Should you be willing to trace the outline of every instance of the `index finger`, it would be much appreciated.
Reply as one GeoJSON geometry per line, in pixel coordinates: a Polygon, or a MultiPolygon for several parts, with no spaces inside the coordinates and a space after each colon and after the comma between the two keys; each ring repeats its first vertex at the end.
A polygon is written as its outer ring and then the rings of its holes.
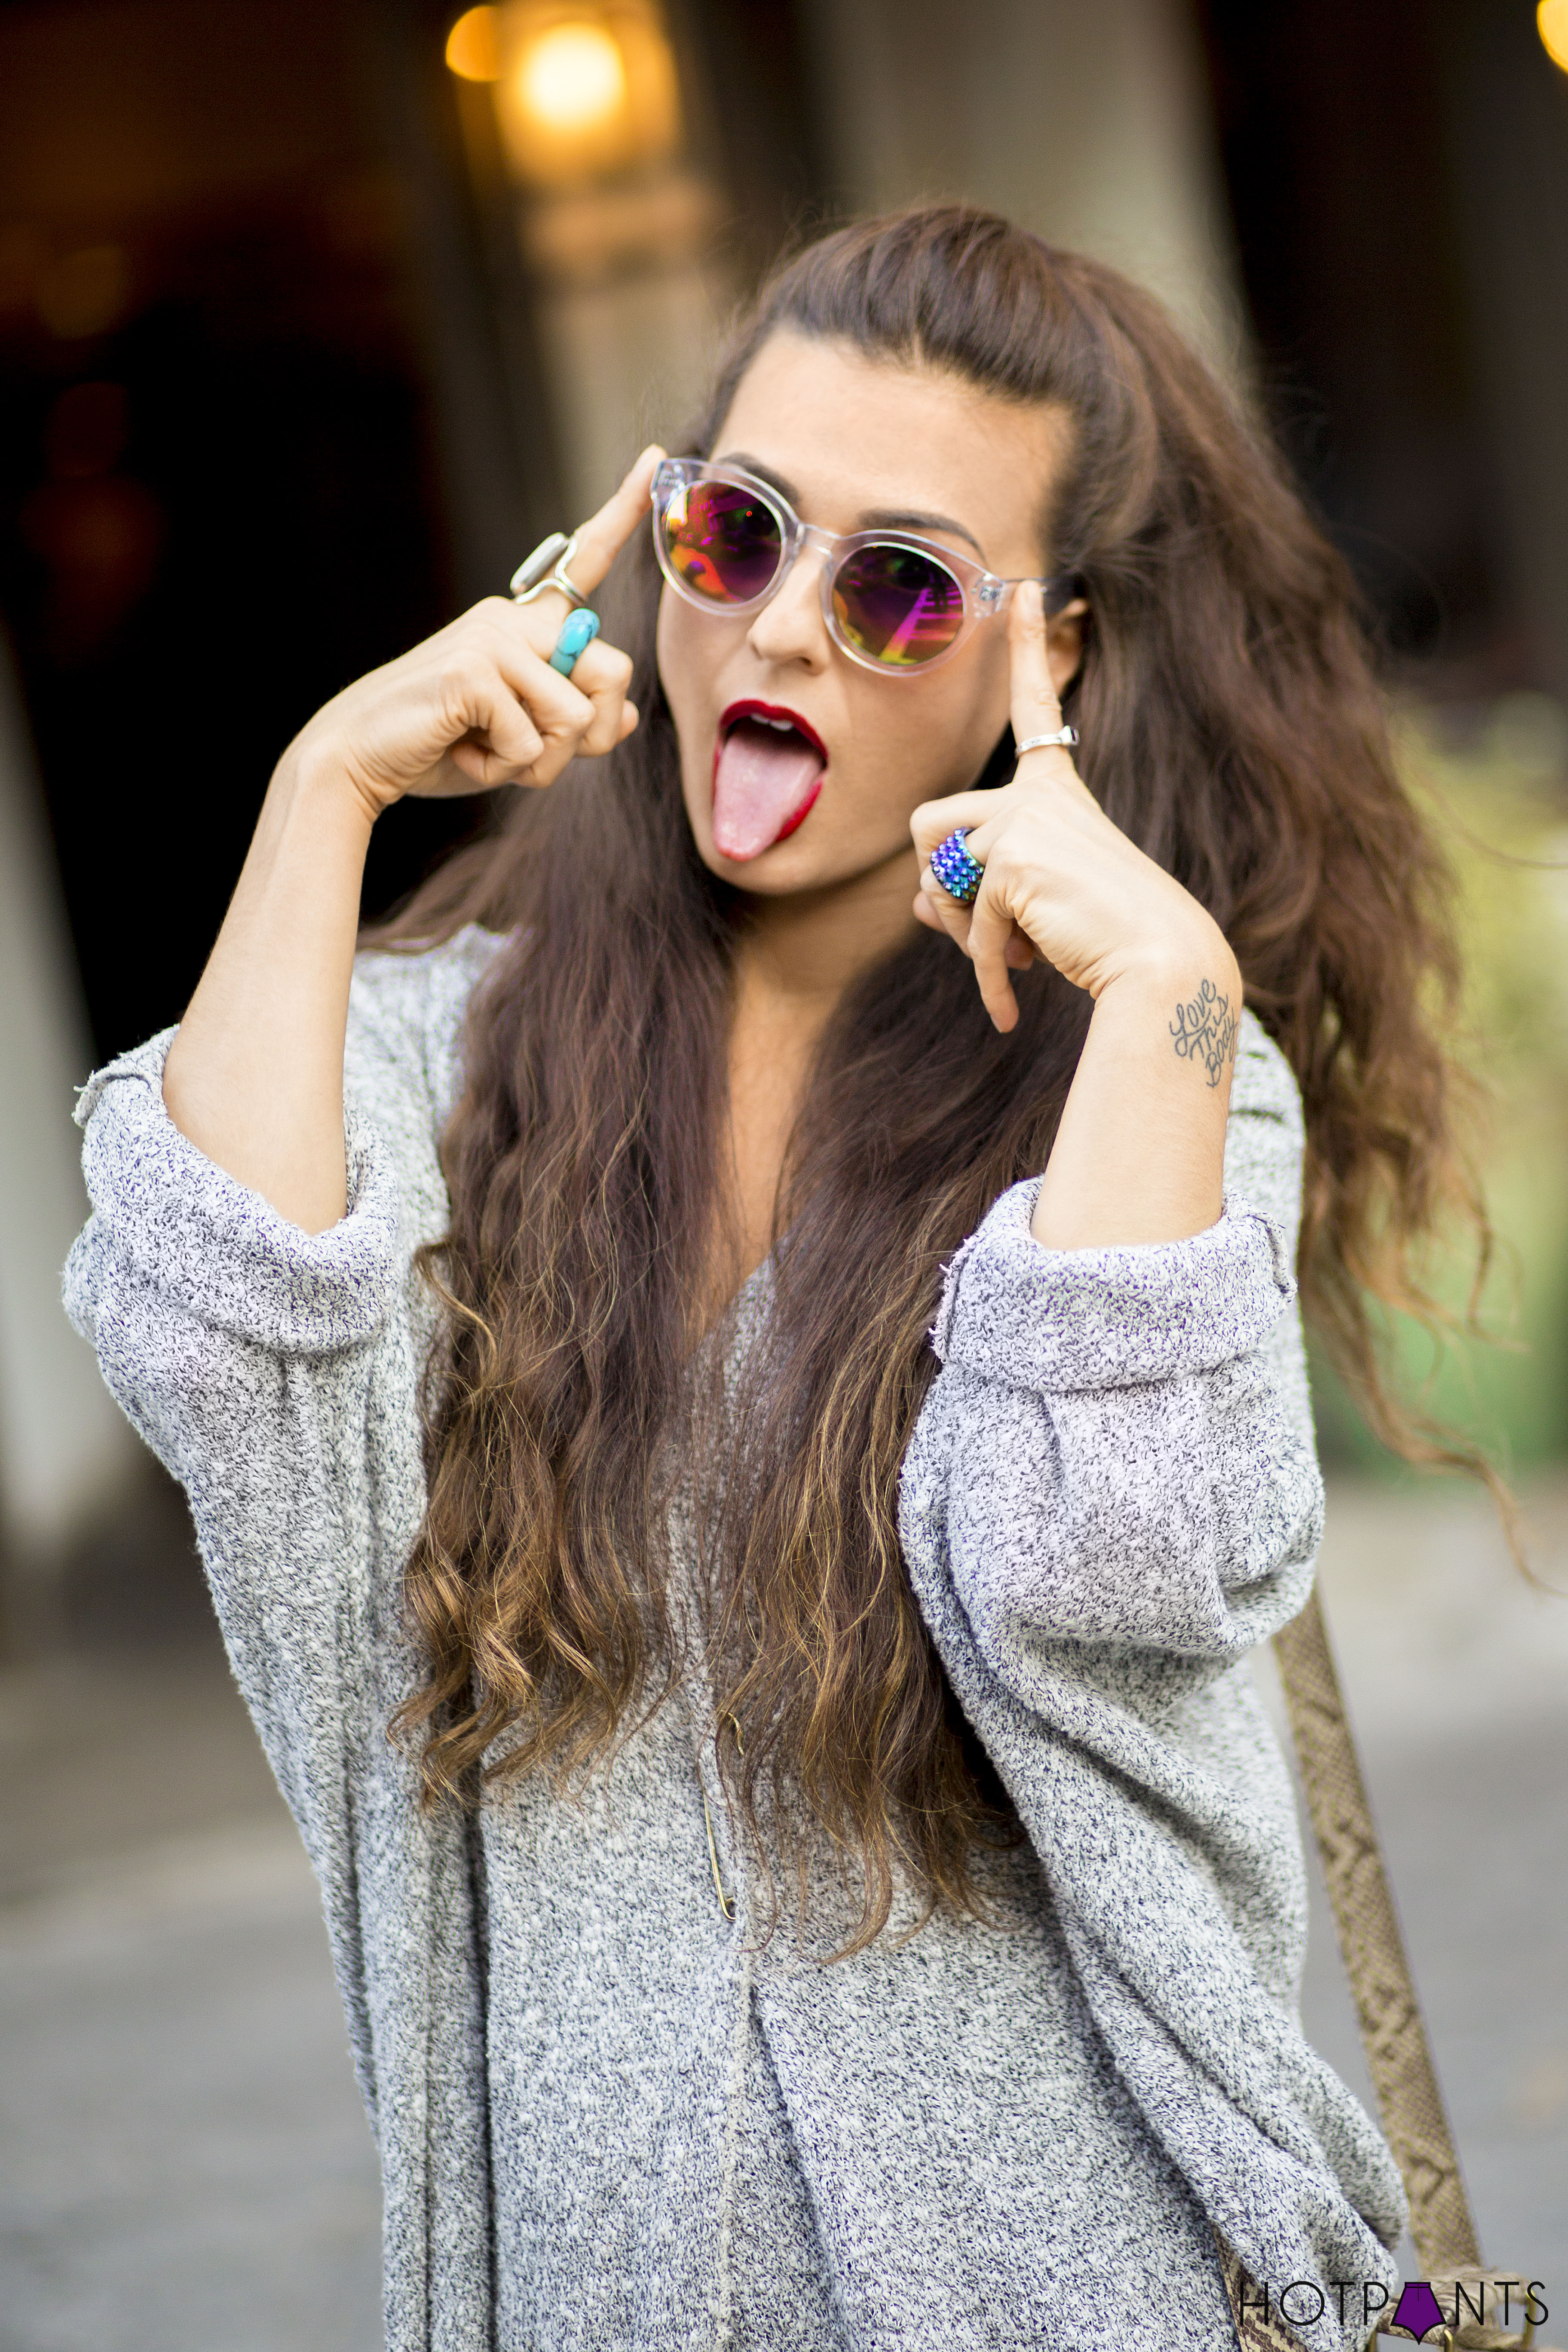
{"type": "Polygon", "coordinates": [[[666,453],[656,444],[643,451],[610,499],[577,532],[577,546],[568,567],[568,575],[585,596],[592,593],[605,578],[621,550],[649,512],[653,474],[666,453]]]}
{"type": "Polygon", "coordinates": [[[1016,740],[1020,745],[1032,737],[1056,732],[1062,726],[1060,706],[1049,668],[1043,592],[1037,580],[1023,581],[1015,592],[1008,619],[1012,723],[1016,740]]]}

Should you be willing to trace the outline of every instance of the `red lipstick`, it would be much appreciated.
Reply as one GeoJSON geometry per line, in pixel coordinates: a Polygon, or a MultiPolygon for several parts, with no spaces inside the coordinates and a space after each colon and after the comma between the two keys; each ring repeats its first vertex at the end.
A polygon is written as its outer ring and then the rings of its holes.
{"type": "Polygon", "coordinates": [[[742,719],[753,718],[777,726],[781,724],[792,727],[802,735],[819,755],[826,772],[828,761],[827,751],[816,730],[795,711],[784,706],[776,706],[752,698],[742,698],[729,705],[721,714],[717,732],[716,751],[728,732],[742,719]]]}

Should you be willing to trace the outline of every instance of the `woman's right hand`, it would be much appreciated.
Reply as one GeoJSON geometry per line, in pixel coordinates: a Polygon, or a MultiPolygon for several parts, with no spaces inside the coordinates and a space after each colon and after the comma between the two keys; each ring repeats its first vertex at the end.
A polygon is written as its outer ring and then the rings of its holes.
{"type": "MultiPolygon", "coordinates": [[[[626,697],[633,665],[622,651],[596,638],[579,657],[569,679],[550,667],[550,656],[570,608],[563,594],[551,590],[526,605],[498,596],[487,598],[413,650],[353,683],[321,709],[290,745],[281,767],[312,782],[346,782],[370,822],[403,795],[444,796],[513,784],[546,787],[575,755],[606,753],[635,730],[638,713],[626,697]]],[[[585,595],[596,588],[649,509],[652,476],[664,452],[646,449],[609,500],[580,530],[570,574],[585,595]]]]}
{"type": "MultiPolygon", "coordinates": [[[[577,752],[606,752],[637,724],[626,695],[631,667],[625,655],[595,640],[567,680],[548,665],[569,606],[557,590],[527,605],[489,598],[423,645],[345,689],[311,719],[279,762],[216,946],[164,1065],[163,1095],[173,1121],[206,1156],[310,1233],[321,1232],[344,1214],[343,1046],[364,862],[374,818],[403,794],[464,793],[509,782],[549,785],[577,752]]],[[[571,576],[584,593],[595,588],[648,509],[652,475],[661,452],[649,448],[580,535],[571,576]]]]}

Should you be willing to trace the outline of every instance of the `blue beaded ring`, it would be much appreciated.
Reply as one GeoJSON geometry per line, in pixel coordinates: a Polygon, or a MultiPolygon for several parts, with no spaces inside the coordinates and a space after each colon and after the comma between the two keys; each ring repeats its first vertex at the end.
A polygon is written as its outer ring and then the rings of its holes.
{"type": "Polygon", "coordinates": [[[948,895],[963,905],[972,904],[979,889],[984,871],[982,865],[968,852],[966,843],[969,828],[960,827],[946,837],[932,852],[930,862],[932,873],[948,895]]]}
{"type": "Polygon", "coordinates": [[[560,674],[569,677],[580,656],[599,632],[600,621],[597,614],[587,609],[580,609],[572,613],[563,624],[550,659],[550,666],[560,674]]]}

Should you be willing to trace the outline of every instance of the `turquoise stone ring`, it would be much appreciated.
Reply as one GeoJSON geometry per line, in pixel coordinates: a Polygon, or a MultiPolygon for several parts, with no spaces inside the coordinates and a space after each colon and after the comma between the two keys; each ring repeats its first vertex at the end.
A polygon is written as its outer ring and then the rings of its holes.
{"type": "Polygon", "coordinates": [[[590,610],[581,609],[572,613],[564,622],[550,658],[550,666],[563,676],[570,676],[579,657],[600,631],[599,616],[590,610]]]}

